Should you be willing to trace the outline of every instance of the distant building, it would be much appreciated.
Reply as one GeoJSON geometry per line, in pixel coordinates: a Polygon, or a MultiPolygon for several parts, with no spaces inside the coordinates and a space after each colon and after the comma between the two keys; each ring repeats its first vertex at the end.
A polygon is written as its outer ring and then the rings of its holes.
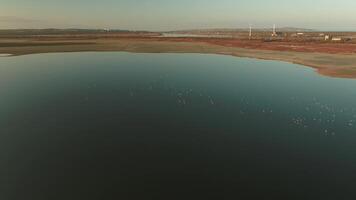
{"type": "Polygon", "coordinates": [[[276,32],[275,35],[277,37],[282,37],[284,35],[283,32],[276,32]]]}
{"type": "Polygon", "coordinates": [[[330,35],[325,35],[324,38],[325,42],[326,41],[330,40],[330,35]]]}
{"type": "Polygon", "coordinates": [[[332,39],[330,40],[335,41],[342,41],[342,38],[338,37],[332,37],[332,39]]]}

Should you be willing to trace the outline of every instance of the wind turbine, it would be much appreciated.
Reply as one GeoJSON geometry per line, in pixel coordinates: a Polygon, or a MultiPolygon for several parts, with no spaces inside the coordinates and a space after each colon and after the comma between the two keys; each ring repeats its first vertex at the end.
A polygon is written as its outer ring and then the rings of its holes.
{"type": "Polygon", "coordinates": [[[252,25],[250,23],[249,28],[249,40],[251,40],[252,36],[252,25]]]}
{"type": "Polygon", "coordinates": [[[277,36],[276,29],[276,25],[274,23],[273,27],[273,31],[272,35],[273,37],[277,36]]]}

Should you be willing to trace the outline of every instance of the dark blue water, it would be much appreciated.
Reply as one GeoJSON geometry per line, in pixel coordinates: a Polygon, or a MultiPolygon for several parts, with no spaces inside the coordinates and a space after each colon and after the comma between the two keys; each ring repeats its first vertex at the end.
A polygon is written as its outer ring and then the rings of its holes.
{"type": "Polygon", "coordinates": [[[212,55],[186,54],[77,53],[62,54],[48,54],[0,58],[0,200],[11,200],[148,199],[341,199],[355,199],[356,175],[356,80],[321,77],[310,68],[286,63],[212,55]]]}

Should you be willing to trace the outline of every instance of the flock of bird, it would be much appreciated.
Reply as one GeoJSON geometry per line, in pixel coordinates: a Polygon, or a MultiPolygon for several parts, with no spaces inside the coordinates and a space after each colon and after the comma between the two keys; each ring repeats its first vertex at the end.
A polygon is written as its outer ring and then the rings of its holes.
{"type": "Polygon", "coordinates": [[[160,80],[152,82],[146,85],[141,85],[141,87],[133,87],[129,89],[129,96],[135,98],[140,95],[150,94],[146,92],[162,92],[166,95],[171,96],[170,100],[175,101],[176,105],[183,107],[201,105],[222,108],[229,106],[234,108],[239,107],[237,112],[241,115],[247,115],[251,114],[255,115],[259,113],[262,116],[267,115],[271,118],[275,115],[281,114],[277,111],[287,110],[287,115],[290,119],[290,124],[307,131],[314,132],[316,131],[328,136],[334,136],[341,130],[356,130],[356,108],[340,108],[340,106],[331,105],[319,100],[315,97],[308,99],[299,99],[296,97],[291,97],[287,100],[287,104],[291,109],[271,105],[267,106],[263,101],[254,99],[247,94],[236,97],[236,93],[233,97],[237,100],[232,104],[224,103],[224,99],[229,98],[229,96],[219,96],[216,92],[209,92],[205,89],[195,89],[182,86],[178,87],[169,83],[164,83],[164,79],[162,77],[160,80]]]}
{"type": "MultiPolygon", "coordinates": [[[[311,101],[307,104],[302,112],[295,117],[292,118],[292,123],[298,126],[305,128],[313,127],[317,126],[322,128],[322,133],[326,135],[332,135],[332,136],[336,134],[338,130],[343,130],[354,129],[356,132],[356,108],[344,108],[321,102],[317,98],[313,97],[311,101]]],[[[293,101],[297,101],[296,98],[293,98],[293,101]]]]}

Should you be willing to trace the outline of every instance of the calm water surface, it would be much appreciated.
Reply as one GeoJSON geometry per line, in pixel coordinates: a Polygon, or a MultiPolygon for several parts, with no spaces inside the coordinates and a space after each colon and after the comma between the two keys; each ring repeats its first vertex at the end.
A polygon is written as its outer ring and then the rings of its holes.
{"type": "Polygon", "coordinates": [[[356,80],[330,78],[317,75],[312,69],[281,62],[255,60],[213,55],[185,54],[78,53],[48,54],[0,58],[0,200],[11,200],[148,199],[339,199],[355,199],[356,175],[356,80]]]}

